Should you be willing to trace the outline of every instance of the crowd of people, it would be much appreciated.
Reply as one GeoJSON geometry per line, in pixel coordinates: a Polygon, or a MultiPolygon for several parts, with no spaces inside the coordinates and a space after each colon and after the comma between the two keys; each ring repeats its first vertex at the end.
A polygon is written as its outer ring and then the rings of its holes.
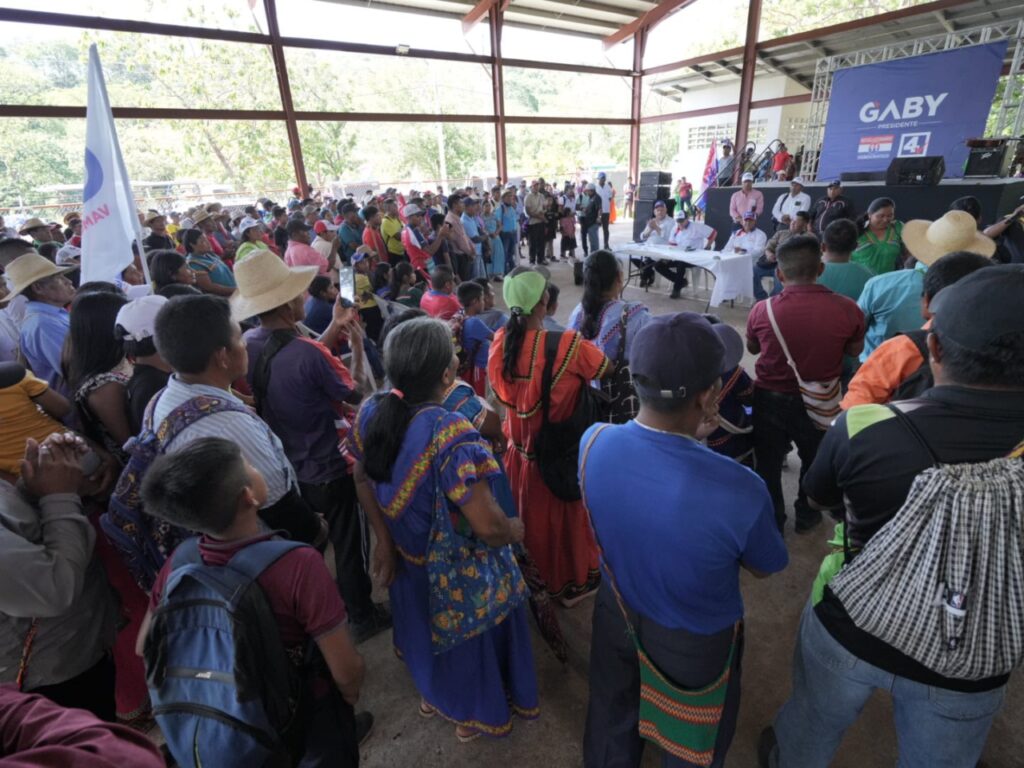
{"type": "MultiPolygon", "coordinates": [[[[828,550],[799,626],[791,695],[758,744],[762,766],[825,767],[873,689],[892,693],[902,765],[974,767],[1022,649],[1020,518],[1024,511],[1024,335],[1021,207],[982,231],[981,205],[966,197],[928,221],[898,222],[892,199],[879,198],[859,217],[837,181],[813,204],[798,177],[773,205],[774,233],[756,228],[765,198],[747,176],[729,204],[734,226],[725,249],[750,255],[757,298],[742,333],[713,315],[683,312],[659,316],[627,297],[621,261],[607,246],[616,190],[600,173],[594,182],[557,188],[540,179],[483,190],[385,192],[337,200],[299,190],[283,207],[266,198],[235,211],[215,202],[178,213],[139,212],[145,232],[132,265],[110,282],[79,283],[81,220],[71,213],[61,228],[33,219],[0,240],[4,284],[0,320],[0,564],[7,586],[0,604],[0,694],[4,750],[49,749],[60,764],[79,765],[357,765],[374,717],[359,707],[361,690],[374,686],[358,646],[387,631],[419,694],[418,715],[449,722],[459,742],[504,735],[541,712],[532,633],[560,660],[568,653],[558,613],[594,599],[584,765],[639,766],[646,740],[661,747],[666,765],[723,766],[736,728],[745,640],[740,571],[763,578],[787,568],[786,526],[804,536],[832,518],[828,550]],[[551,262],[570,260],[582,299],[563,316],[551,262]],[[785,499],[781,474],[794,445],[800,464],[797,498],[785,499]],[[874,621],[871,591],[893,593],[893,616],[874,621]],[[156,721],[166,742],[164,757],[139,734],[156,721]],[[916,573],[930,592],[919,601],[902,580],[916,573]],[[946,655],[925,643],[938,634],[946,655]]],[[[675,217],[657,204],[642,239],[685,248],[708,248],[718,233],[694,217],[691,186],[680,183],[675,217]]],[[[647,265],[672,281],[673,298],[687,285],[685,263],[647,265]]]]}

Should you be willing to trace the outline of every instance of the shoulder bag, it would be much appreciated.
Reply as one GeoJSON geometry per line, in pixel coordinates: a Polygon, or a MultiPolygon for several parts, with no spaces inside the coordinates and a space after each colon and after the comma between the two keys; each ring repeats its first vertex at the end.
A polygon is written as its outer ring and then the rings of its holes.
{"type": "Polygon", "coordinates": [[[635,417],[639,409],[639,404],[632,381],[629,363],[625,355],[629,306],[624,301],[619,323],[620,336],[616,355],[614,359],[615,369],[613,373],[600,381],[600,388],[608,396],[608,421],[617,424],[626,423],[635,417]]]}

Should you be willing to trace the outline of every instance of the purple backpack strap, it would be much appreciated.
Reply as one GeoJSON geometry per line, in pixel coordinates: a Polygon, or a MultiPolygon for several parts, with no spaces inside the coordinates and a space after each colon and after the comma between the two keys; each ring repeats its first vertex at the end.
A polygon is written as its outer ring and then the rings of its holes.
{"type": "Polygon", "coordinates": [[[185,429],[204,417],[224,412],[237,412],[251,414],[250,410],[245,406],[225,397],[199,395],[190,399],[171,411],[154,431],[159,446],[158,453],[164,453],[172,441],[185,429]]]}

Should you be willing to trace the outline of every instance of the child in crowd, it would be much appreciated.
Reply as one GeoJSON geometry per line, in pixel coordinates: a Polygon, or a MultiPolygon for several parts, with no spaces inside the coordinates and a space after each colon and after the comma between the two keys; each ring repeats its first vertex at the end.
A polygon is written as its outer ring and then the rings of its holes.
{"type": "Polygon", "coordinates": [[[548,302],[545,316],[543,320],[543,325],[545,330],[553,332],[562,332],[566,330],[564,326],[558,323],[555,319],[555,315],[558,310],[558,301],[560,293],[558,286],[553,283],[549,283],[547,287],[548,293],[548,302]]]}
{"type": "MultiPolygon", "coordinates": [[[[290,744],[298,743],[303,765],[358,765],[359,733],[367,734],[373,718],[367,713],[356,716],[353,709],[361,688],[366,667],[349,634],[344,603],[320,553],[310,545],[289,549],[254,578],[276,622],[287,663],[293,664],[302,683],[296,719],[305,732],[296,736],[290,733],[280,735],[290,744]]],[[[237,444],[221,438],[201,438],[190,445],[189,450],[160,456],[149,468],[141,489],[147,512],[184,529],[198,531],[198,559],[212,572],[230,567],[233,559],[250,547],[276,538],[262,523],[258,513],[266,498],[266,483],[260,473],[245,461],[237,444]]],[[[153,617],[165,606],[176,605],[174,593],[191,580],[177,578],[180,571],[195,565],[177,565],[175,555],[166,562],[153,585],[149,608],[137,641],[137,651],[146,658],[148,672],[181,656],[183,648],[174,644],[191,642],[188,632],[163,631],[174,625],[153,617]]],[[[198,726],[194,717],[163,717],[161,724],[174,757],[181,763],[219,765],[234,765],[233,755],[216,753],[217,739],[193,744],[192,733],[174,733],[175,724],[191,730],[198,726]],[[188,746],[188,754],[175,754],[183,743],[188,746]]],[[[176,679],[168,674],[165,682],[156,686],[157,696],[168,694],[176,679]]],[[[211,671],[224,666],[224,659],[202,659],[211,671]]],[[[270,652],[264,649],[251,662],[269,661],[270,652]]],[[[180,546],[191,548],[196,540],[191,538],[180,546]]],[[[183,604],[174,615],[181,617],[187,609],[183,604]]]]}
{"type": "Polygon", "coordinates": [[[720,425],[707,439],[707,445],[715,452],[732,458],[743,465],[754,468],[754,448],[752,419],[748,410],[753,403],[754,383],[741,365],[744,345],[740,334],[730,326],[724,323],[716,315],[706,314],[705,317],[719,336],[726,350],[723,366],[725,370],[721,378],[722,386],[718,399],[720,425]]]}
{"type": "Polygon", "coordinates": [[[507,323],[508,319],[508,315],[499,309],[495,308],[495,295],[491,286],[486,278],[481,278],[474,281],[480,285],[484,289],[483,300],[483,309],[478,317],[492,332],[496,331],[507,323]]]}
{"type": "Polygon", "coordinates": [[[576,227],[576,220],[575,215],[572,209],[568,207],[563,207],[560,212],[559,225],[561,234],[560,257],[575,260],[575,250],[577,246],[575,235],[576,227]]]}
{"type": "Polygon", "coordinates": [[[302,322],[311,330],[318,334],[322,334],[330,324],[333,313],[333,307],[338,295],[338,290],[328,276],[318,275],[313,280],[308,290],[309,295],[304,304],[305,318],[302,322]]]}
{"type": "Polygon", "coordinates": [[[50,435],[64,430],[61,420],[71,413],[72,406],[66,398],[50,388],[46,382],[36,377],[21,364],[16,362],[0,363],[0,422],[3,426],[0,442],[0,472],[13,481],[21,473],[21,463],[25,453],[26,441],[31,438],[41,443],[50,435]]]}
{"type": "Polygon", "coordinates": [[[351,261],[354,271],[356,304],[358,308],[369,338],[376,342],[383,323],[383,317],[375,296],[370,278],[372,251],[368,246],[360,246],[352,256],[351,261]]]}
{"type": "Polygon", "coordinates": [[[391,278],[392,267],[389,263],[383,262],[376,266],[373,273],[372,282],[372,287],[375,294],[388,299],[387,295],[391,278]]]}
{"type": "Polygon", "coordinates": [[[465,354],[464,377],[479,396],[486,396],[487,380],[487,362],[493,333],[478,316],[484,309],[484,288],[476,281],[467,281],[458,287],[458,299],[463,309],[464,318],[460,340],[460,345],[465,354]]]}
{"type": "Polygon", "coordinates": [[[435,267],[431,273],[431,288],[422,296],[419,307],[432,317],[447,321],[462,308],[458,300],[453,294],[455,287],[455,280],[453,272],[448,267],[435,267]]]}

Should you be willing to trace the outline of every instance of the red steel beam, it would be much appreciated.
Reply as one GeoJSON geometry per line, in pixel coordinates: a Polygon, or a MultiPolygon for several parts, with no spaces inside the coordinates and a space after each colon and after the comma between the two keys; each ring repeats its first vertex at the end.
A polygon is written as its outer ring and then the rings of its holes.
{"type": "Polygon", "coordinates": [[[501,49],[503,22],[503,12],[500,5],[492,5],[489,10],[489,19],[491,54],[493,58],[492,73],[493,108],[495,137],[495,150],[498,183],[507,183],[508,179],[505,117],[504,111],[503,68],[501,49]]]}
{"type": "Polygon", "coordinates": [[[610,35],[603,38],[604,49],[607,49],[634,36],[637,32],[644,29],[648,30],[654,26],[675,10],[682,8],[693,3],[696,0],[662,0],[659,4],[633,21],[628,23],[610,35]]]}
{"type": "MultiPolygon", "coordinates": [[[[779,46],[809,41],[815,41],[830,35],[853,31],[921,15],[927,15],[969,4],[975,0],[934,0],[934,2],[922,4],[820,28],[756,43],[757,51],[766,51],[779,46]]],[[[645,69],[643,75],[657,74],[734,56],[744,53],[745,45],[724,50],[645,69]]]]}
{"type": "Polygon", "coordinates": [[[557,62],[541,62],[529,60],[505,58],[502,63],[507,67],[527,68],[614,76],[627,77],[632,76],[632,71],[628,69],[582,65],[557,62]]]}
{"type": "Polygon", "coordinates": [[[281,39],[276,10],[276,0],[263,0],[271,42],[270,48],[276,72],[282,106],[285,114],[285,122],[297,185],[305,196],[309,188],[306,176],[300,138],[287,70],[287,66],[281,39]]]}
{"type": "MultiPolygon", "coordinates": [[[[739,157],[747,141],[754,82],[757,59],[757,39],[759,30],[761,11],[761,0],[749,0],[743,63],[742,68],[736,130],[736,139],[734,151],[739,157]]],[[[735,162],[734,179],[738,176],[741,170],[741,162],[735,162]]]]}
{"type": "Polygon", "coordinates": [[[631,104],[631,116],[629,158],[628,164],[629,170],[629,178],[635,182],[639,179],[640,165],[640,141],[642,106],[642,78],[641,74],[643,57],[649,30],[644,27],[635,32],[633,42],[634,47],[631,104]]]}
{"type": "Polygon", "coordinates": [[[480,20],[489,15],[490,10],[495,6],[496,0],[479,0],[462,18],[462,23],[463,33],[466,34],[472,30],[480,20]]]}
{"type": "MultiPolygon", "coordinates": [[[[658,115],[647,116],[640,119],[641,124],[645,124],[677,120],[713,115],[735,113],[737,108],[735,104],[731,104],[658,115]]],[[[811,102],[811,93],[799,95],[752,101],[750,106],[752,111],[757,109],[811,102]]]]}

